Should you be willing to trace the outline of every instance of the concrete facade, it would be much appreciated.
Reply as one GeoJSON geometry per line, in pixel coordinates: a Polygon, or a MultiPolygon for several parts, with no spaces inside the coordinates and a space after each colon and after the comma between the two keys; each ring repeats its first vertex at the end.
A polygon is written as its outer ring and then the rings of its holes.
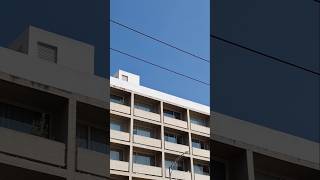
{"type": "Polygon", "coordinates": [[[209,139],[210,135],[209,124],[209,107],[148,88],[141,86],[138,81],[130,82],[130,79],[138,79],[137,75],[129,76],[131,74],[120,70],[114,77],[110,77],[111,96],[110,111],[110,123],[111,127],[110,134],[110,159],[110,173],[112,178],[117,179],[169,179],[169,173],[168,168],[172,161],[179,156],[183,154],[183,158],[179,161],[180,165],[172,173],[172,179],[201,180],[211,179],[208,171],[206,175],[206,169],[199,173],[198,169],[204,168],[209,168],[210,155],[209,146],[209,139]],[[195,124],[193,118],[199,118],[207,124],[195,124]],[[197,140],[201,141],[204,147],[194,147],[197,140]],[[147,157],[152,161],[146,163],[138,158],[147,157]],[[129,74],[128,79],[122,79],[120,74],[129,74]],[[169,113],[176,112],[176,116],[170,117],[164,113],[169,113]],[[172,136],[174,140],[167,140],[172,136]]]}
{"type": "MultiPolygon", "coordinates": [[[[17,179],[90,180],[108,179],[109,159],[107,148],[107,130],[108,106],[105,101],[108,91],[106,79],[93,75],[94,48],[90,45],[30,26],[24,33],[7,48],[0,47],[0,87],[1,91],[0,100],[1,107],[0,120],[0,163],[1,179],[17,179]],[[40,42],[56,48],[56,63],[41,58],[38,46],[40,42]],[[87,135],[87,139],[81,137],[80,124],[91,130],[87,135]],[[84,147],[83,142],[89,144],[84,147]]],[[[46,53],[52,53],[49,49],[46,53]]]]}

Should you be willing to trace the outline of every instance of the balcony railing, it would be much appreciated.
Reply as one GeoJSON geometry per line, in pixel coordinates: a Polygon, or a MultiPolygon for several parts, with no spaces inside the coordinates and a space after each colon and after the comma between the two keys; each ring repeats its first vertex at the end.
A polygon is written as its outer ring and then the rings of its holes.
{"type": "Polygon", "coordinates": [[[181,120],[165,116],[164,117],[164,123],[179,127],[187,129],[188,126],[186,121],[181,120]]]}
{"type": "Polygon", "coordinates": [[[115,170],[128,172],[129,170],[129,163],[125,161],[111,160],[110,161],[110,169],[115,170]]]}
{"type": "MultiPolygon", "coordinates": [[[[187,172],[185,171],[173,170],[171,174],[171,178],[176,179],[191,180],[191,174],[188,170],[187,172]]],[[[169,169],[166,169],[166,177],[169,178],[169,169]]]]}
{"type": "Polygon", "coordinates": [[[189,151],[189,146],[180,144],[173,143],[166,141],[165,142],[165,149],[168,150],[174,151],[178,152],[183,153],[187,151],[189,151]]]}
{"type": "Polygon", "coordinates": [[[195,172],[195,180],[210,180],[210,176],[208,175],[196,174],[195,172]]]}
{"type": "Polygon", "coordinates": [[[130,106],[125,105],[112,102],[110,102],[110,108],[111,110],[127,114],[130,114],[130,106]]]}
{"type": "Polygon", "coordinates": [[[206,134],[210,135],[208,134],[210,134],[210,128],[205,126],[200,125],[192,123],[191,124],[191,130],[206,134]]]}
{"type": "Polygon", "coordinates": [[[66,147],[64,143],[59,142],[44,138],[33,135],[28,134],[5,128],[0,127],[0,151],[34,160],[51,164],[61,166],[65,166],[65,151],[66,147]]]}
{"type": "Polygon", "coordinates": [[[134,135],[133,139],[134,143],[136,143],[150,146],[154,147],[161,148],[161,140],[153,138],[137,135],[134,135]]]}
{"type": "Polygon", "coordinates": [[[162,176],[162,168],[160,167],[151,166],[139,164],[134,163],[133,166],[133,172],[143,174],[155,176],[162,176]]]}
{"type": "Polygon", "coordinates": [[[120,131],[118,131],[111,129],[110,132],[110,137],[113,139],[121,140],[122,141],[127,141],[128,143],[129,139],[129,133],[120,131]]]}
{"type": "Polygon", "coordinates": [[[144,118],[158,122],[160,122],[160,114],[155,113],[146,111],[140,109],[134,108],[134,115],[140,117],[144,118]]]}
{"type": "Polygon", "coordinates": [[[90,150],[81,148],[77,148],[77,170],[101,176],[106,177],[108,172],[109,167],[107,165],[110,163],[106,163],[109,161],[109,156],[106,154],[105,154],[90,150]]]}
{"type": "Polygon", "coordinates": [[[193,153],[193,155],[198,156],[205,157],[206,158],[210,158],[210,151],[209,150],[201,149],[193,147],[192,149],[193,153]]]}

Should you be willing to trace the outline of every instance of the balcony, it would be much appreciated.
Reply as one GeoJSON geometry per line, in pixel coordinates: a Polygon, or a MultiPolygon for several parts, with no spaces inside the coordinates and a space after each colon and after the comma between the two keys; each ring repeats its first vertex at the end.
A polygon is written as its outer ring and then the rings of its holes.
{"type": "Polygon", "coordinates": [[[93,174],[101,176],[106,177],[108,172],[109,167],[107,167],[109,159],[108,155],[90,150],[81,148],[77,148],[77,170],[93,174]]]}
{"type": "Polygon", "coordinates": [[[110,169],[113,170],[123,171],[128,172],[129,170],[129,163],[125,161],[111,160],[110,161],[110,169]]]}
{"type": "Polygon", "coordinates": [[[59,142],[44,138],[24,133],[9,129],[0,127],[0,151],[34,160],[43,162],[59,166],[65,166],[65,150],[66,148],[64,143],[59,142]]]}
{"type": "Polygon", "coordinates": [[[206,158],[210,158],[210,151],[208,150],[196,148],[193,147],[192,149],[193,153],[193,155],[198,156],[205,157],[206,158]]]}
{"type": "MultiPolygon", "coordinates": [[[[171,176],[171,178],[177,179],[190,180],[191,180],[191,174],[188,170],[187,172],[185,171],[173,170],[171,176]]],[[[169,169],[166,169],[166,177],[169,178],[169,169]]]]}
{"type": "Polygon", "coordinates": [[[165,142],[165,148],[166,150],[170,150],[178,152],[183,153],[187,151],[189,151],[189,146],[180,144],[173,143],[166,141],[165,142]]]}
{"type": "Polygon", "coordinates": [[[160,167],[151,166],[139,164],[134,163],[133,166],[133,172],[143,174],[155,176],[162,176],[162,168],[160,167]]]}
{"type": "Polygon", "coordinates": [[[114,139],[122,141],[126,141],[129,142],[129,133],[120,131],[118,131],[110,129],[110,136],[113,140],[114,139]]]}
{"type": "Polygon", "coordinates": [[[159,114],[152,112],[145,111],[140,109],[134,108],[134,114],[135,116],[144,118],[158,122],[160,122],[160,114],[159,114]]]}
{"type": "Polygon", "coordinates": [[[164,117],[164,123],[179,127],[187,129],[188,126],[186,121],[181,120],[165,116],[164,117]]]}
{"type": "Polygon", "coordinates": [[[196,174],[195,172],[195,180],[210,180],[210,176],[208,175],[196,174]]]}
{"type": "Polygon", "coordinates": [[[151,138],[143,136],[138,135],[134,135],[133,138],[134,143],[146,145],[158,148],[161,148],[161,140],[153,138],[151,138]]]}
{"type": "Polygon", "coordinates": [[[191,130],[206,134],[208,134],[209,136],[210,132],[210,128],[205,126],[200,125],[191,123],[191,130]]]}
{"type": "Polygon", "coordinates": [[[120,113],[130,114],[130,106],[125,105],[116,103],[114,102],[110,102],[110,109],[113,111],[122,112],[120,113]]]}

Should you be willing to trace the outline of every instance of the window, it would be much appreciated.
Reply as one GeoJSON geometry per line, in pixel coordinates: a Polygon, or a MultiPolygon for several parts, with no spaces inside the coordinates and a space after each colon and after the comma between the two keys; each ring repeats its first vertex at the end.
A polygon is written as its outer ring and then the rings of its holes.
{"type": "Polygon", "coordinates": [[[122,75],[122,80],[127,81],[128,81],[128,76],[124,75],[122,75]]]}
{"type": "Polygon", "coordinates": [[[151,155],[149,155],[138,153],[134,153],[134,163],[145,165],[151,166],[155,166],[155,157],[151,155]]]}
{"type": "Polygon", "coordinates": [[[0,103],[0,127],[3,127],[34,135],[46,138],[49,138],[49,127],[50,115],[45,113],[38,112],[30,110],[16,106],[2,103],[0,103]]]}
{"type": "Polygon", "coordinates": [[[139,102],[135,103],[135,108],[145,111],[150,112],[152,112],[152,106],[147,104],[141,103],[137,103],[139,102]]]}
{"type": "Polygon", "coordinates": [[[209,175],[209,166],[200,164],[194,164],[194,171],[196,174],[209,175]]]}
{"type": "MultiPolygon", "coordinates": [[[[178,161],[176,165],[173,165],[172,169],[175,170],[183,171],[185,170],[183,161],[178,161]]],[[[172,164],[174,161],[175,160],[171,160],[167,159],[165,161],[165,165],[166,169],[170,169],[169,168],[172,164]]]]}
{"type": "Polygon", "coordinates": [[[88,146],[88,127],[86,126],[77,124],[77,128],[76,132],[77,136],[77,143],[79,147],[86,148],[87,150],[88,146]]]}
{"type": "Polygon", "coordinates": [[[124,104],[125,102],[124,103],[124,98],[120,96],[114,95],[110,95],[110,98],[111,102],[117,103],[120,104],[124,104]]]}
{"type": "Polygon", "coordinates": [[[203,126],[206,126],[207,128],[208,125],[206,120],[204,119],[199,118],[195,117],[190,117],[190,119],[191,123],[203,126]]]}
{"type": "Polygon", "coordinates": [[[165,141],[178,144],[183,144],[183,139],[182,135],[175,134],[169,133],[165,133],[165,141]]]}
{"type": "Polygon", "coordinates": [[[52,62],[57,63],[57,47],[52,46],[44,43],[38,42],[38,57],[45,60],[52,62]]]}
{"type": "Polygon", "coordinates": [[[119,131],[123,131],[122,124],[120,122],[114,121],[110,121],[110,128],[113,130],[119,131]]]}
{"type": "Polygon", "coordinates": [[[171,117],[171,118],[180,119],[181,121],[181,114],[182,113],[173,111],[165,109],[164,110],[164,116],[171,117]]]}
{"type": "Polygon", "coordinates": [[[78,147],[82,147],[83,148],[92,150],[98,152],[106,154],[107,152],[107,142],[106,140],[107,136],[107,132],[101,129],[98,129],[90,126],[79,124],[77,124],[77,128],[76,132],[77,136],[77,143],[78,147]]]}
{"type": "Polygon", "coordinates": [[[205,149],[208,150],[209,149],[209,145],[203,141],[196,139],[192,139],[192,147],[201,149],[205,149]]]}
{"type": "Polygon", "coordinates": [[[110,152],[110,159],[114,160],[123,161],[123,151],[119,149],[111,149],[110,152]]]}
{"type": "Polygon", "coordinates": [[[107,153],[107,143],[106,138],[107,136],[105,131],[99,129],[93,128],[91,128],[91,149],[96,151],[99,152],[103,153],[107,153]]]}
{"type": "Polygon", "coordinates": [[[136,135],[147,137],[148,137],[152,138],[153,136],[152,129],[144,127],[139,126],[135,126],[134,128],[134,132],[132,132],[136,135]]]}

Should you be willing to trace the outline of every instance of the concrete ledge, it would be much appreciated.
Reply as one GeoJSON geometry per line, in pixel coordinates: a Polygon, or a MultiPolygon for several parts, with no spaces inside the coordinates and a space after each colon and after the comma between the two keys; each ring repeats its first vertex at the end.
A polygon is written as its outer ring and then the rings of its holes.
{"type": "Polygon", "coordinates": [[[131,114],[130,111],[130,106],[128,106],[112,102],[110,102],[110,109],[113,111],[115,111],[127,114],[131,114]]]}
{"type": "Polygon", "coordinates": [[[210,132],[210,128],[205,126],[203,126],[196,124],[191,123],[191,130],[206,134],[208,134],[209,136],[210,132]]]}
{"type": "Polygon", "coordinates": [[[115,170],[123,171],[128,172],[129,170],[129,163],[124,161],[110,160],[110,169],[115,170]]]}
{"type": "Polygon", "coordinates": [[[208,175],[195,174],[195,180],[210,180],[210,176],[208,175]]]}
{"type": "Polygon", "coordinates": [[[120,131],[115,131],[117,130],[110,129],[110,138],[119,140],[124,141],[130,142],[129,141],[129,133],[120,131]]]}
{"type": "Polygon", "coordinates": [[[65,151],[66,147],[63,143],[36,136],[9,129],[0,127],[0,151],[18,156],[23,157],[37,161],[48,163],[54,165],[61,166],[65,166],[65,151]]]}
{"type": "Polygon", "coordinates": [[[187,151],[189,151],[189,146],[180,144],[173,143],[166,141],[165,142],[165,148],[166,150],[170,150],[183,153],[187,151]]]}
{"type": "Polygon", "coordinates": [[[205,157],[206,158],[210,158],[210,151],[208,150],[196,148],[193,147],[192,149],[193,153],[193,155],[198,156],[205,157]]]}
{"type": "Polygon", "coordinates": [[[134,115],[140,117],[145,118],[158,122],[160,122],[160,114],[155,113],[151,112],[144,111],[136,108],[134,108],[134,115]]]}
{"type": "Polygon", "coordinates": [[[77,170],[88,173],[93,174],[95,174],[99,176],[107,177],[108,170],[109,170],[108,164],[109,159],[108,155],[101,153],[93,151],[86,149],[81,148],[77,148],[77,170]]]}
{"type": "Polygon", "coordinates": [[[213,115],[214,113],[213,120],[211,116],[211,120],[213,123],[213,127],[211,130],[211,139],[214,139],[215,136],[230,139],[235,142],[244,143],[257,148],[262,149],[266,152],[273,152],[281,155],[282,153],[283,158],[279,158],[285,160],[285,156],[287,156],[295,158],[297,164],[301,161],[305,161],[310,162],[319,166],[319,158],[320,148],[318,143],[301,138],[295,136],[262,126],[261,126],[248,122],[235,118],[218,113],[212,112],[213,115]]]}
{"type": "Polygon", "coordinates": [[[143,137],[145,136],[134,135],[133,138],[133,142],[136,143],[150,146],[154,147],[161,148],[161,140],[153,138],[143,137]]]}
{"type": "MultiPolygon", "coordinates": [[[[171,178],[177,179],[190,180],[191,180],[191,174],[188,170],[188,172],[176,170],[173,170],[171,176],[171,178]]],[[[169,169],[166,169],[166,177],[169,178],[169,169]]]]}
{"type": "Polygon", "coordinates": [[[133,164],[133,172],[138,173],[150,175],[155,176],[162,176],[162,168],[160,167],[150,166],[138,164],[133,164]]]}
{"type": "Polygon", "coordinates": [[[187,122],[185,121],[172,118],[164,116],[163,119],[164,117],[164,123],[179,127],[186,129],[188,128],[187,122]]]}

